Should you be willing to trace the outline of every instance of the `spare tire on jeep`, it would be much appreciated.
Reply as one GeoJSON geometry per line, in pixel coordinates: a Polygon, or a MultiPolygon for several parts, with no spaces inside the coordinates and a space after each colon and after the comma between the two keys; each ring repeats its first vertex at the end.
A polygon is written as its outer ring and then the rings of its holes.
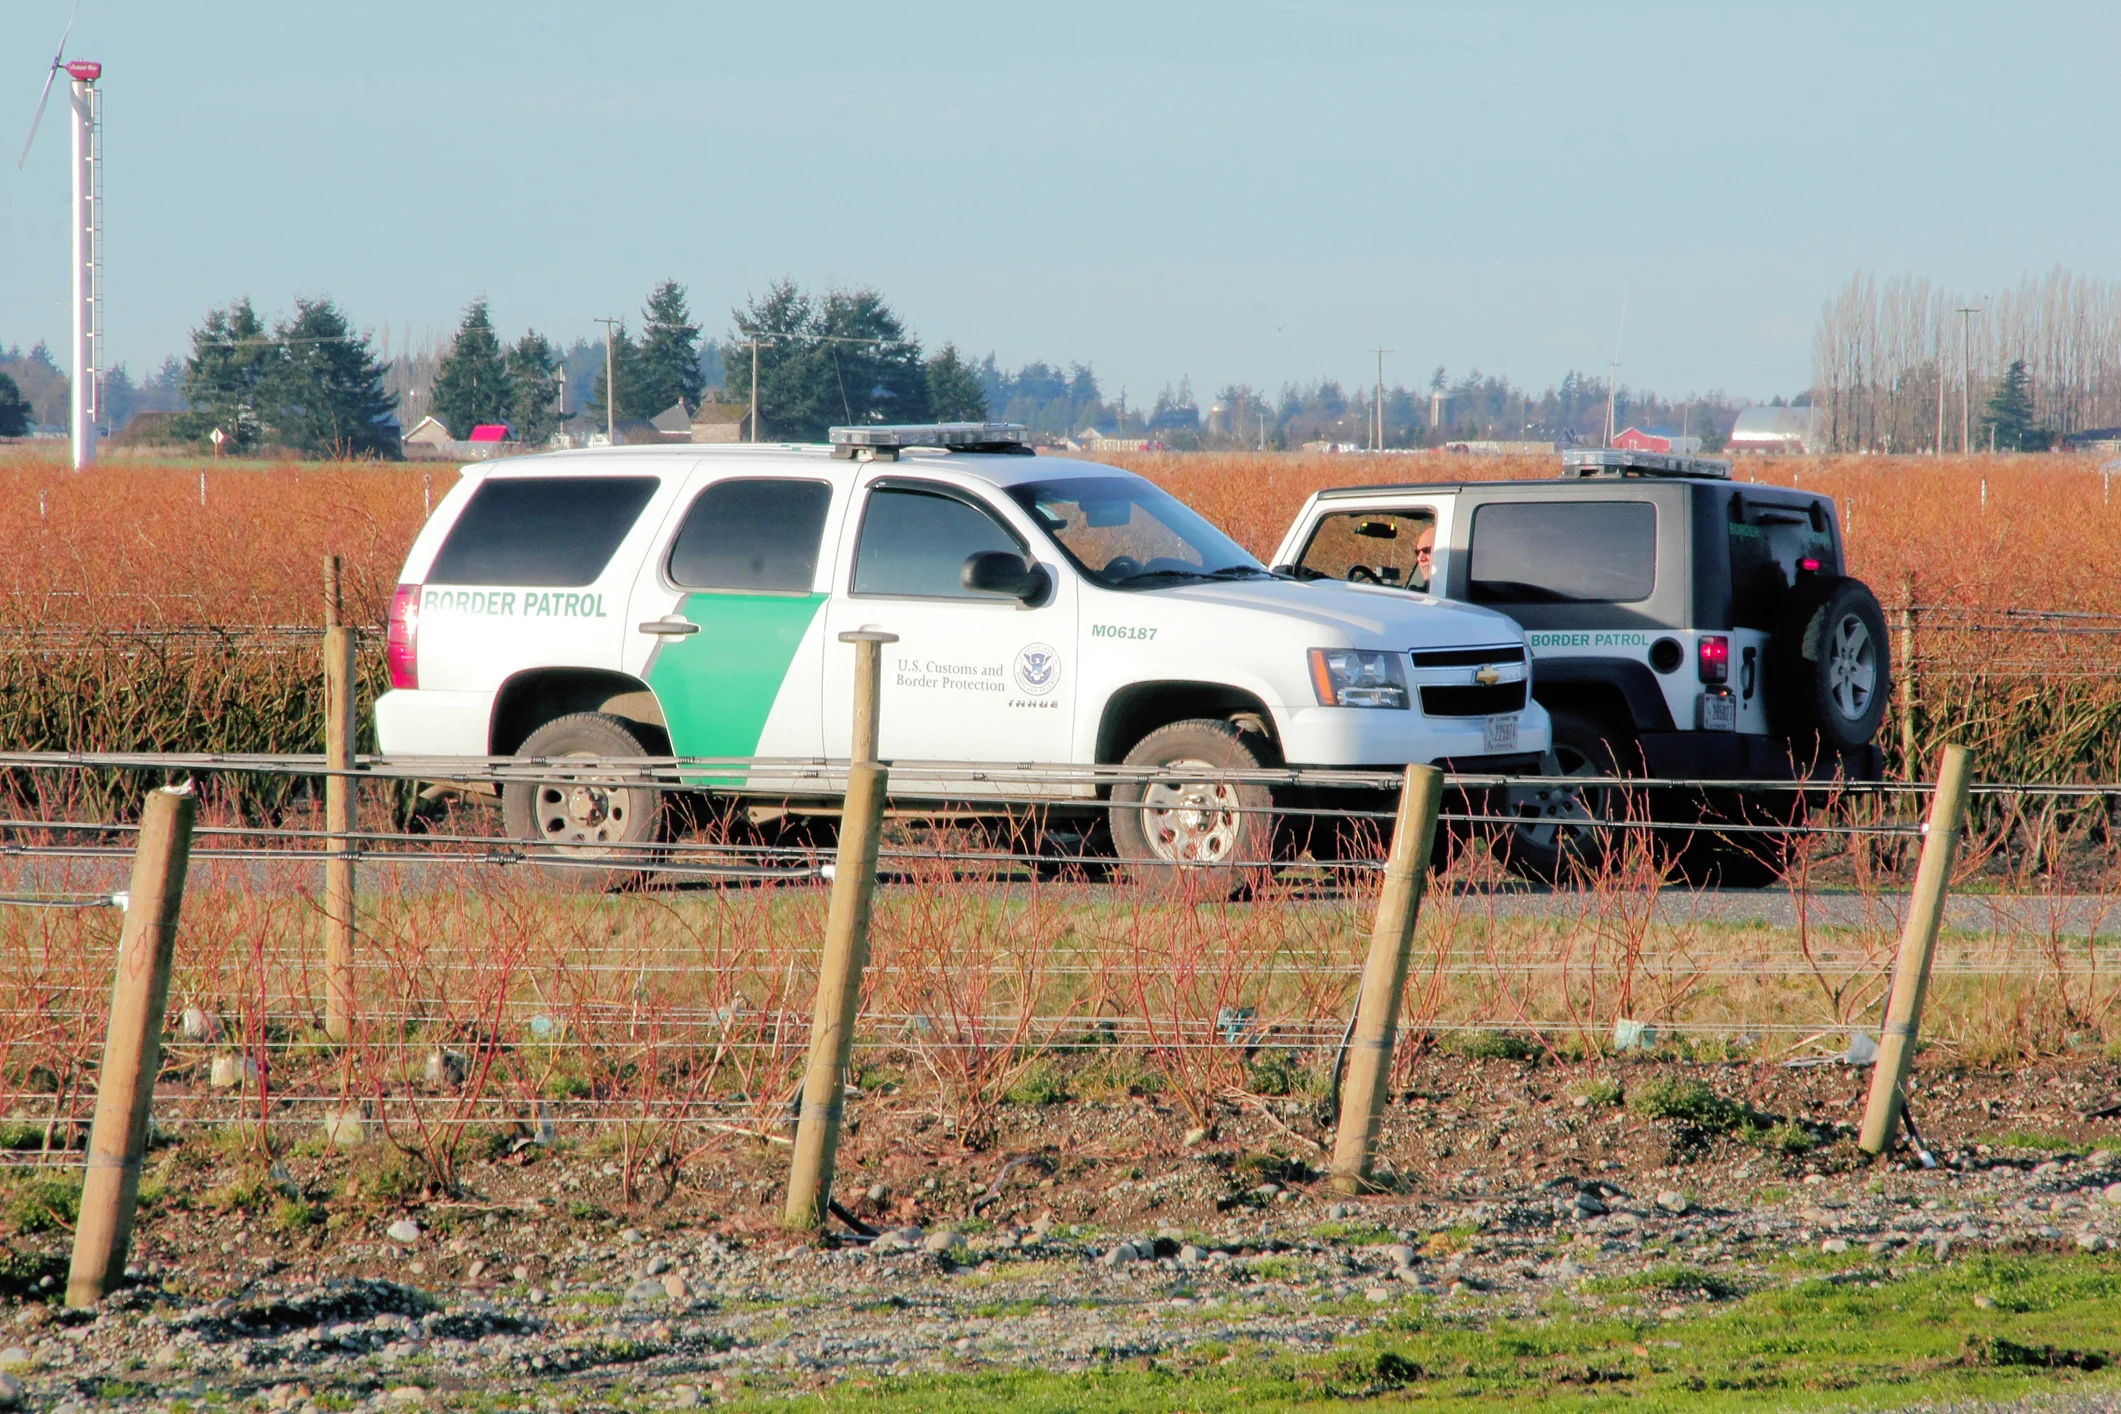
{"type": "Polygon", "coordinates": [[[1889,646],[1884,618],[1876,597],[1860,580],[1839,576],[1805,576],[1796,587],[1768,648],[1769,683],[1782,730],[1795,738],[1816,733],[1823,748],[1849,751],[1869,744],[1878,731],[1890,693],[1889,646]]]}

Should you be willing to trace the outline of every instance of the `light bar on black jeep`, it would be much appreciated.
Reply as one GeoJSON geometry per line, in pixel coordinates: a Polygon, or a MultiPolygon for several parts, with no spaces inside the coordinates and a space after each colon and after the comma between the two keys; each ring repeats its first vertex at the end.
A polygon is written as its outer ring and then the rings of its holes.
{"type": "Polygon", "coordinates": [[[1617,449],[1592,449],[1564,451],[1561,478],[1622,477],[1687,477],[1730,480],[1732,466],[1728,461],[1691,456],[1617,449]]]}
{"type": "Polygon", "coordinates": [[[828,429],[833,457],[851,459],[863,453],[894,459],[899,450],[924,446],[952,451],[1015,454],[1032,454],[1026,426],[1019,424],[984,422],[956,422],[952,423],[837,426],[828,429]]]}

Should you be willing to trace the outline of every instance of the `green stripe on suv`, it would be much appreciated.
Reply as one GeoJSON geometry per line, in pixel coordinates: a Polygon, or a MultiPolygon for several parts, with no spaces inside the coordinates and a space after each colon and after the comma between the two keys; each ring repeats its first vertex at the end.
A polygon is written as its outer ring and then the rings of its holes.
{"type": "Polygon", "coordinates": [[[699,633],[663,641],[647,678],[667,723],[675,754],[742,758],[754,756],[784,678],[826,596],[695,593],[686,598],[677,613],[700,628],[699,633]]]}

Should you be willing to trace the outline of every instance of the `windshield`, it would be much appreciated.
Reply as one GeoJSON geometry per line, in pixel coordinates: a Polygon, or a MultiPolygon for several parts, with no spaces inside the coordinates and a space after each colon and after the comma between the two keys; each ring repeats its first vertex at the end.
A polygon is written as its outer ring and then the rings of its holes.
{"type": "Polygon", "coordinates": [[[1271,577],[1261,564],[1189,507],[1146,481],[1133,476],[1077,477],[1016,485],[1008,492],[1049,534],[1082,574],[1108,588],[1145,589],[1208,579],[1271,577]]]}

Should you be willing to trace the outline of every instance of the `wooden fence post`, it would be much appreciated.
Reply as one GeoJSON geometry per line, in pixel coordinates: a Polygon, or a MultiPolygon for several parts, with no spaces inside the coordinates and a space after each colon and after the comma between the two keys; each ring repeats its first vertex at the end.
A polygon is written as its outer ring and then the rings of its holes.
{"type": "Polygon", "coordinates": [[[1330,1172],[1333,1189],[1348,1195],[1359,1191],[1369,1182],[1373,1148],[1386,1095],[1399,1011],[1419,909],[1434,846],[1444,773],[1432,766],[1408,765],[1361,983],[1330,1172]]]}
{"type": "Polygon", "coordinates": [[[818,979],[813,1024],[783,1222],[785,1229],[820,1232],[827,1217],[841,1126],[844,1088],[869,943],[869,928],[888,772],[877,760],[882,644],[898,641],[895,635],[871,629],[839,634],[841,641],[855,644],[854,720],[848,784],[843,806],[835,868],[818,979]]]}
{"type": "Polygon", "coordinates": [[[1902,1086],[1913,1052],[1937,937],[1969,792],[1969,755],[1964,747],[1946,746],[1944,752],[1896,961],[1887,1014],[1858,1142],[1861,1149],[1876,1157],[1891,1147],[1903,1102],[1902,1086]]]}
{"type": "Polygon", "coordinates": [[[357,726],[354,681],[354,633],[343,624],[339,555],[326,556],[326,626],[323,649],[326,727],[325,822],[330,856],[325,865],[326,962],[326,1033],[335,1043],[350,1040],[355,1001],[353,970],[355,934],[355,868],[349,836],[355,828],[356,783],[346,773],[352,769],[357,726]]]}
{"type": "Polygon", "coordinates": [[[94,1306],[122,1277],[130,1243],[165,1014],[175,934],[187,870],[196,801],[189,785],[153,791],[144,808],[117,956],[115,984],[65,1298],[69,1307],[94,1306]]]}

